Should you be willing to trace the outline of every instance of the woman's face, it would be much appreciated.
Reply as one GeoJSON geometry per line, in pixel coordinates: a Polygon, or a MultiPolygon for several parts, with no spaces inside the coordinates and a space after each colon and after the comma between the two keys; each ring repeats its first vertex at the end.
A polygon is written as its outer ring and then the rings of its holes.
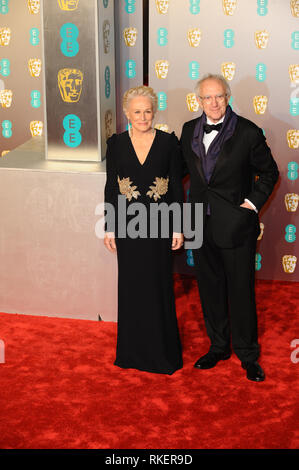
{"type": "Polygon", "coordinates": [[[145,132],[149,131],[152,127],[152,123],[154,115],[152,103],[151,99],[145,96],[139,96],[131,99],[128,104],[128,108],[126,114],[127,118],[128,118],[132,125],[133,130],[140,132],[145,132]]]}

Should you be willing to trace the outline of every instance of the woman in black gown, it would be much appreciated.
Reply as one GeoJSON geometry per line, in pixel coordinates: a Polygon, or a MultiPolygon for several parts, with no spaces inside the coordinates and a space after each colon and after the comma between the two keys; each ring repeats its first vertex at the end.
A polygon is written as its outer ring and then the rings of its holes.
{"type": "Polygon", "coordinates": [[[109,251],[117,251],[118,267],[118,326],[116,359],[114,364],[122,368],[132,368],[157,373],[171,374],[182,367],[182,353],[176,315],[172,273],[172,251],[180,248],[184,242],[180,223],[175,227],[172,220],[166,239],[160,223],[157,237],[150,236],[151,224],[158,219],[150,215],[150,205],[180,203],[180,208],[183,201],[179,145],[176,136],[153,128],[152,123],[157,107],[157,97],[150,87],[140,86],[129,90],[125,93],[123,105],[129,124],[129,131],[110,137],[107,142],[107,180],[105,188],[105,202],[113,205],[116,212],[116,221],[120,220],[120,202],[121,198],[127,214],[131,206],[131,215],[127,215],[126,222],[127,237],[123,237],[124,226],[118,223],[113,233],[107,226],[104,242],[109,251]],[[143,204],[141,212],[138,204],[137,215],[142,213],[143,217],[136,222],[136,202],[143,204]]]}

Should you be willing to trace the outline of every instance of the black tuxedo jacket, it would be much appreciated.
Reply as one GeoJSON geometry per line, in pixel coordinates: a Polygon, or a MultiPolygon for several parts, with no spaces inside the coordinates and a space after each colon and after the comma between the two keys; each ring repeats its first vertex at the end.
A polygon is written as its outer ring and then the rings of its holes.
{"type": "Polygon", "coordinates": [[[209,203],[214,240],[219,247],[229,248],[241,245],[246,237],[253,233],[257,238],[260,230],[258,216],[255,211],[240,207],[246,198],[252,202],[259,211],[273,190],[279,174],[277,167],[262,131],[252,122],[242,117],[238,116],[234,134],[223,144],[212,175],[208,184],[205,178],[200,157],[192,149],[191,144],[195,127],[199,118],[195,119],[184,124],[181,137],[181,147],[185,174],[190,173],[190,190],[189,199],[191,203],[200,202],[204,203],[204,215],[209,203]]]}

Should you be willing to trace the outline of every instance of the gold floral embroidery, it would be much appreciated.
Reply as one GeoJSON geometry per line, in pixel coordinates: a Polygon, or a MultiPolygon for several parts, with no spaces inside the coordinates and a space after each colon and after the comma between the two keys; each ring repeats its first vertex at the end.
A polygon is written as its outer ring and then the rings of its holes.
{"type": "Polygon", "coordinates": [[[161,196],[166,194],[168,190],[168,186],[169,178],[157,177],[156,177],[154,182],[153,182],[155,186],[150,186],[150,190],[146,193],[149,197],[153,197],[156,202],[161,196]]]}
{"type": "Polygon", "coordinates": [[[135,190],[137,189],[137,186],[131,186],[132,182],[129,177],[120,179],[118,175],[118,181],[119,187],[121,194],[125,195],[128,200],[131,201],[133,197],[135,199],[137,199],[139,195],[140,197],[140,192],[135,190]]]}

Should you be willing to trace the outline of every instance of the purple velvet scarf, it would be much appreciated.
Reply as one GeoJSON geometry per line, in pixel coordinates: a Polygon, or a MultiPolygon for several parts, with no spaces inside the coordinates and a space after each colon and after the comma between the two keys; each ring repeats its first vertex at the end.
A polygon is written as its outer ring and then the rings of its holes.
{"type": "Polygon", "coordinates": [[[206,114],[204,112],[200,117],[198,122],[195,127],[191,144],[192,148],[195,153],[201,160],[202,166],[205,176],[207,182],[209,182],[216,164],[217,159],[224,142],[228,140],[234,133],[237,121],[237,115],[233,112],[231,107],[227,106],[225,117],[220,130],[210,145],[206,155],[203,139],[204,132],[203,127],[207,120],[206,114]]]}

